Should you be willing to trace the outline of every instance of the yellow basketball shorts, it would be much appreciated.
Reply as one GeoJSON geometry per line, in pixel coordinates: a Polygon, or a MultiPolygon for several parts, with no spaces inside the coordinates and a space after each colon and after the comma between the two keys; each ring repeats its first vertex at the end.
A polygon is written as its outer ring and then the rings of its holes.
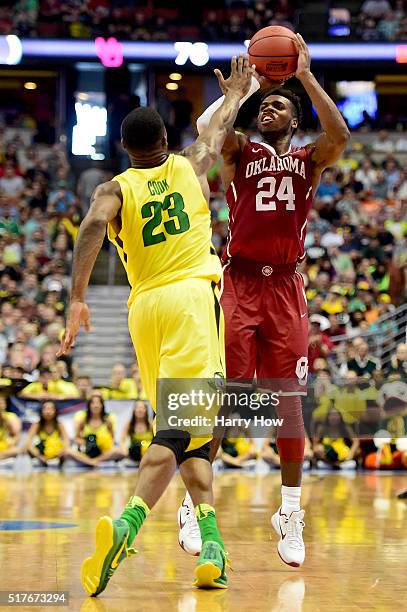
{"type": "MultiPolygon", "coordinates": [[[[129,330],[136,353],[142,381],[147,397],[156,412],[157,379],[191,379],[195,378],[212,379],[218,372],[225,376],[224,323],[223,314],[218,298],[218,288],[209,280],[197,278],[179,281],[143,292],[135,297],[129,312],[129,330]]],[[[187,451],[193,450],[207,443],[210,438],[192,438],[187,451]]]]}

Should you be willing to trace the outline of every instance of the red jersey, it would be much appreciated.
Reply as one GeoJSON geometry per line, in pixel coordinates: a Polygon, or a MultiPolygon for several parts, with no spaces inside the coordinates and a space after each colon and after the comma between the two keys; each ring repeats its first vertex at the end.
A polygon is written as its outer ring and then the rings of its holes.
{"type": "Polygon", "coordinates": [[[279,157],[271,145],[248,141],[244,148],[233,180],[226,194],[229,210],[229,225],[227,243],[222,259],[227,262],[234,254],[257,261],[281,264],[297,262],[305,256],[304,242],[306,233],[307,216],[312,203],[312,148],[300,148],[291,146],[288,152],[279,157]]]}

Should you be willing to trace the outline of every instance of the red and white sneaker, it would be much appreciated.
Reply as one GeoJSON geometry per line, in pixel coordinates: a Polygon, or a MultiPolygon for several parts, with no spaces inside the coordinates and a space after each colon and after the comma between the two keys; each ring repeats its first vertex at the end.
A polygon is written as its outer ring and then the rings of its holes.
{"type": "Polygon", "coordinates": [[[305,548],[302,535],[304,524],[303,519],[305,514],[304,510],[294,511],[288,516],[282,513],[280,508],[272,517],[271,522],[274,529],[280,537],[278,545],[278,553],[283,562],[293,567],[298,567],[303,564],[305,557],[305,548]]]}
{"type": "Polygon", "coordinates": [[[178,510],[178,517],[179,533],[178,538],[180,546],[189,554],[195,556],[199,556],[201,551],[202,543],[199,527],[198,525],[192,500],[188,492],[178,510]]]}

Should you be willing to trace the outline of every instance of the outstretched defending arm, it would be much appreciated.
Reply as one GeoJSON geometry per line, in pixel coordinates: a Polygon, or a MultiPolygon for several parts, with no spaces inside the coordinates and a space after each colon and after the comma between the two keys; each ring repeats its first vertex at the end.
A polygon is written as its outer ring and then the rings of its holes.
{"type": "MultiPolygon", "coordinates": [[[[209,126],[210,121],[214,114],[221,106],[225,99],[225,95],[223,95],[213,102],[200,116],[197,120],[196,124],[199,135],[203,130],[209,126]]],[[[239,109],[244,103],[250,97],[259,90],[260,84],[258,80],[252,75],[249,91],[241,98],[239,102],[239,109]]],[[[224,86],[223,88],[221,83],[225,83],[221,74],[219,70],[215,69],[215,73],[218,78],[223,94],[225,92],[224,86]],[[220,75],[222,79],[221,81],[219,75],[220,75]]]]}
{"type": "Polygon", "coordinates": [[[314,144],[313,160],[317,182],[323,170],[336,162],[342,153],[350,136],[349,131],[343,118],[335,104],[319,84],[310,69],[311,58],[306,44],[301,35],[297,34],[297,42],[299,53],[296,77],[300,80],[311,100],[316,110],[323,132],[314,144]]]}
{"type": "Polygon", "coordinates": [[[115,181],[111,181],[98,186],[93,194],[90,208],[80,227],[74,248],[72,272],[72,284],[69,311],[66,328],[61,344],[58,355],[66,354],[70,349],[82,323],[86,331],[90,330],[89,310],[85,300],[86,293],[91,273],[105,236],[107,224],[117,216],[122,204],[120,185],[115,181]]]}
{"type": "Polygon", "coordinates": [[[247,56],[241,55],[238,59],[234,57],[231,63],[231,76],[225,81],[219,71],[215,71],[219,81],[225,88],[225,96],[221,105],[212,116],[207,126],[202,130],[195,143],[184,151],[184,155],[188,157],[201,183],[205,196],[209,199],[209,190],[206,178],[207,171],[220,154],[226,138],[235,121],[239,108],[239,102],[249,91],[253,70],[250,66],[247,56]]]}
{"type": "MultiPolygon", "coordinates": [[[[247,141],[247,136],[242,133],[235,131],[232,124],[228,130],[222,147],[223,165],[221,171],[222,180],[225,190],[228,188],[234,176],[236,168],[240,160],[240,156],[247,141]]],[[[274,89],[280,87],[283,82],[276,82],[272,81],[266,77],[260,75],[255,72],[255,66],[252,66],[252,73],[250,86],[247,92],[239,101],[239,110],[245,101],[259,90],[270,92],[274,89]]],[[[209,124],[210,120],[214,114],[219,109],[225,97],[223,96],[210,105],[198,119],[197,124],[198,133],[201,133],[209,124]]],[[[224,79],[220,71],[216,68],[215,73],[217,77],[221,91],[225,94],[227,90],[230,78],[224,79]]]]}

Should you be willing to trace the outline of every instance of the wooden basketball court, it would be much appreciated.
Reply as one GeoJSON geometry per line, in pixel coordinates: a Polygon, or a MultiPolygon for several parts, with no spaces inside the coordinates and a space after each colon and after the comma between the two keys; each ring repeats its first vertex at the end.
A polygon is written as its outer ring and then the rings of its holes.
{"type": "MultiPolygon", "coordinates": [[[[304,537],[307,549],[306,564],[298,570],[285,566],[276,553],[276,537],[270,530],[270,515],[279,503],[279,473],[275,472],[266,475],[237,472],[217,473],[215,480],[216,503],[220,526],[232,561],[233,571],[229,571],[229,590],[205,592],[192,588],[194,560],[180,549],[177,540],[176,512],[184,491],[178,476],[150,516],[135,542],[139,555],[124,562],[103,594],[97,599],[86,598],[79,580],[81,562],[92,550],[96,518],[107,513],[118,516],[132,491],[137,475],[132,473],[36,473],[24,478],[13,473],[0,475],[0,544],[1,558],[0,591],[57,590],[70,592],[69,610],[121,612],[134,611],[218,612],[229,611],[250,612],[277,611],[296,612],[381,610],[404,609],[406,604],[407,532],[407,502],[396,499],[397,492],[407,487],[407,475],[390,474],[346,475],[305,475],[302,506],[306,509],[304,537]]],[[[33,610],[46,609],[29,606],[18,609],[33,610]]]]}

